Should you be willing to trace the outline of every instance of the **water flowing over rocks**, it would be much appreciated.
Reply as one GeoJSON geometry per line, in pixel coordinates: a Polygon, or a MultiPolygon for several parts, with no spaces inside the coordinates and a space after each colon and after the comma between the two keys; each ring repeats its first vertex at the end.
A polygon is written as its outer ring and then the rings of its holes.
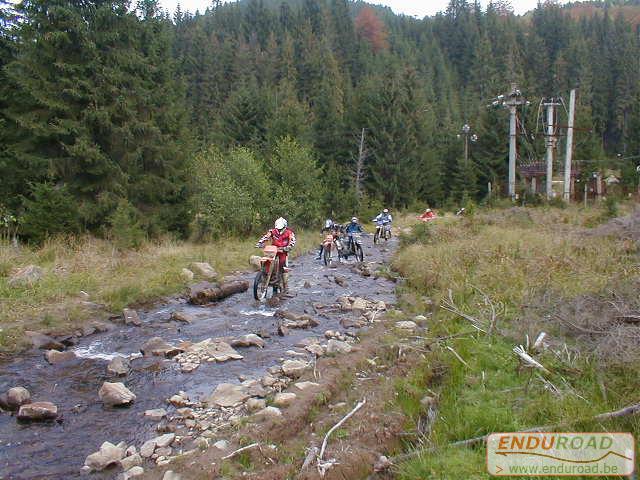
{"type": "Polygon", "coordinates": [[[98,393],[100,400],[102,400],[105,405],[112,406],[126,406],[131,404],[136,399],[136,395],[127,388],[126,388],[124,384],[119,382],[115,383],[108,382],[104,382],[98,393]]]}
{"type": "Polygon", "coordinates": [[[37,332],[30,331],[26,331],[25,334],[30,340],[34,348],[45,350],[57,350],[61,351],[65,349],[65,346],[60,342],[44,334],[37,332]]]}

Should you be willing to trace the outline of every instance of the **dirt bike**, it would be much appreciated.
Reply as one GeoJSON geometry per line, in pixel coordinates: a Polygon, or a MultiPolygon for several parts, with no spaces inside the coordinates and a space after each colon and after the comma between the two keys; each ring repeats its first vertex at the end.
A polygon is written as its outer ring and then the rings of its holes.
{"type": "Polygon", "coordinates": [[[381,224],[379,222],[376,226],[376,230],[374,236],[374,244],[378,244],[382,238],[387,242],[391,237],[391,223],[386,222],[381,224]]]}
{"type": "Polygon", "coordinates": [[[364,255],[362,245],[362,238],[360,233],[352,233],[350,240],[347,236],[346,243],[346,248],[343,248],[340,254],[342,258],[347,259],[351,255],[355,255],[357,260],[361,263],[364,259],[364,255]]]}
{"type": "Polygon", "coordinates": [[[266,299],[268,295],[271,288],[271,297],[275,296],[277,293],[285,290],[285,284],[284,275],[288,269],[281,268],[277,253],[284,251],[280,248],[271,245],[263,247],[263,255],[260,259],[260,263],[261,267],[254,280],[253,290],[254,298],[259,301],[266,299]]]}

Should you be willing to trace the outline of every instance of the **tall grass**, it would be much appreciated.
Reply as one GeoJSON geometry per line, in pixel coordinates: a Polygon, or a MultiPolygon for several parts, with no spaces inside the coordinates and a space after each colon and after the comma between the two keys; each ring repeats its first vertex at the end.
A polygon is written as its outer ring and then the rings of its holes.
{"type": "MultiPolygon", "coordinates": [[[[181,270],[193,262],[208,262],[222,275],[248,268],[248,258],[255,253],[255,238],[226,239],[204,244],[197,244],[172,240],[145,243],[137,250],[118,250],[111,242],[90,237],[74,237],[50,239],[41,248],[17,247],[6,244],[0,246],[0,350],[13,350],[23,346],[23,330],[50,330],[64,332],[95,318],[96,312],[86,306],[80,292],[89,293],[89,301],[104,305],[106,311],[117,312],[127,305],[133,305],[157,299],[163,296],[178,293],[188,285],[181,275],[181,270]],[[30,264],[38,265],[46,271],[42,280],[30,286],[9,286],[8,281],[11,270],[30,264]]],[[[320,240],[315,235],[299,231],[297,253],[306,252],[320,240]]]]}
{"type": "MultiPolygon", "coordinates": [[[[514,209],[482,212],[471,218],[447,218],[405,236],[403,246],[393,265],[407,279],[403,297],[423,300],[404,303],[403,308],[414,313],[432,312],[428,337],[460,335],[445,341],[426,340],[426,353],[411,377],[397,380],[398,406],[413,420],[406,428],[413,430],[424,424],[425,412],[419,401],[426,394],[437,396],[438,417],[430,432],[422,438],[422,446],[432,449],[399,466],[399,476],[403,479],[433,479],[487,478],[484,447],[468,448],[450,448],[449,443],[494,432],[515,431],[540,425],[568,422],[578,431],[628,431],[640,434],[640,419],[625,418],[603,424],[589,420],[593,415],[637,402],[640,366],[631,364],[605,368],[590,351],[572,339],[563,337],[564,330],[548,319],[545,328],[552,328],[553,348],[537,357],[552,373],[545,378],[557,391],[535,374],[521,370],[512,349],[516,345],[525,343],[525,335],[537,335],[539,325],[530,321],[524,309],[537,301],[544,308],[556,302],[569,301],[579,295],[600,293],[638,278],[637,253],[620,239],[589,235],[584,226],[602,212],[575,208],[557,209],[546,207],[537,209],[514,209]],[[490,310],[481,291],[489,296],[497,311],[498,333],[492,336],[474,333],[469,322],[436,307],[450,292],[457,306],[470,315],[486,321],[490,316],[490,310]],[[447,347],[453,348],[465,362],[465,366],[447,347]],[[563,344],[567,345],[566,353],[557,354],[563,344]]],[[[407,444],[407,449],[422,448],[416,444],[407,444]]]]}

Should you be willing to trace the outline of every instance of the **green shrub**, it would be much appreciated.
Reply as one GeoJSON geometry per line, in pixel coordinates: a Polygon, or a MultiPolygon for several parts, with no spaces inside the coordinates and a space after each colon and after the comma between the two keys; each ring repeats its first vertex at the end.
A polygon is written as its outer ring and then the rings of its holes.
{"type": "Polygon", "coordinates": [[[55,186],[49,183],[31,184],[31,195],[23,199],[24,213],[20,219],[20,235],[30,241],[36,243],[41,243],[49,236],[64,233],[78,233],[80,229],[79,215],[76,201],[68,192],[66,186],[55,186]]]}
{"type": "Polygon", "coordinates": [[[613,218],[618,216],[619,212],[619,204],[618,199],[614,196],[607,196],[604,201],[604,216],[607,218],[613,218]]]}
{"type": "Polygon", "coordinates": [[[122,250],[129,248],[139,248],[147,237],[144,229],[141,224],[139,212],[125,199],[121,199],[118,204],[117,208],[109,218],[110,229],[109,236],[118,248],[122,250]]]}

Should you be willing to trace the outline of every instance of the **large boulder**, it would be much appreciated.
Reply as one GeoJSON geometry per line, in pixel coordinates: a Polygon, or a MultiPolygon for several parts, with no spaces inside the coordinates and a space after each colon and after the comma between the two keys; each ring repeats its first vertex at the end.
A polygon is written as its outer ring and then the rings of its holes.
{"type": "Polygon", "coordinates": [[[39,421],[52,420],[58,417],[58,412],[57,406],[50,402],[33,402],[35,403],[30,403],[20,406],[18,413],[18,420],[29,421],[39,421]]]}
{"type": "Polygon", "coordinates": [[[218,276],[217,272],[213,269],[209,263],[203,262],[195,262],[190,265],[191,269],[194,273],[203,277],[207,279],[214,279],[218,276]]]}
{"type": "Polygon", "coordinates": [[[124,457],[125,453],[125,449],[108,442],[104,442],[101,446],[99,451],[91,454],[87,456],[84,465],[94,471],[101,471],[112,465],[119,464],[124,457]]]}
{"type": "Polygon", "coordinates": [[[305,362],[297,360],[286,360],[282,365],[282,371],[287,377],[294,378],[298,378],[309,368],[309,364],[305,362]]]}
{"type": "Polygon", "coordinates": [[[124,357],[120,356],[115,356],[110,362],[107,367],[107,373],[114,376],[125,376],[129,373],[130,369],[130,365],[128,360],[124,357]]]}
{"type": "Polygon", "coordinates": [[[52,365],[69,362],[77,359],[76,354],[72,351],[63,351],[63,352],[56,350],[47,350],[44,355],[47,362],[52,365]]]}
{"type": "Polygon", "coordinates": [[[170,470],[165,472],[162,478],[162,480],[182,480],[182,477],[178,474],[170,470]]]}
{"type": "Polygon", "coordinates": [[[182,279],[186,282],[192,281],[194,278],[194,272],[184,267],[181,271],[180,275],[182,279]]]}
{"type": "Polygon", "coordinates": [[[208,405],[215,405],[223,407],[233,407],[239,405],[249,398],[250,396],[245,387],[241,385],[235,385],[227,383],[223,383],[218,385],[209,397],[207,401],[208,405]]]}
{"type": "Polygon", "coordinates": [[[16,410],[21,406],[30,403],[31,399],[30,393],[26,388],[22,387],[13,387],[6,392],[0,396],[0,408],[11,411],[16,410]]]}
{"type": "Polygon", "coordinates": [[[280,409],[272,406],[268,406],[254,414],[254,418],[262,420],[277,419],[282,417],[282,413],[280,409]]]}
{"type": "Polygon", "coordinates": [[[15,270],[14,271],[9,278],[8,282],[9,286],[15,287],[22,286],[31,286],[39,281],[44,275],[44,270],[40,267],[33,265],[29,265],[15,270]]]}
{"type": "Polygon", "coordinates": [[[231,341],[231,347],[248,347],[255,346],[261,348],[265,347],[265,341],[256,334],[248,334],[235,339],[231,341]]]}
{"type": "Polygon", "coordinates": [[[128,325],[140,326],[142,323],[136,310],[125,308],[122,313],[122,317],[125,324],[128,325]]]}
{"type": "Polygon", "coordinates": [[[126,388],[124,384],[119,382],[115,383],[108,382],[104,382],[98,393],[100,398],[106,406],[128,406],[136,399],[136,395],[127,388],[126,388]]]}
{"type": "Polygon", "coordinates": [[[65,349],[65,346],[60,342],[46,335],[39,332],[30,331],[26,331],[25,334],[30,340],[35,348],[46,350],[57,350],[61,351],[65,349]]]}
{"type": "Polygon", "coordinates": [[[130,480],[130,479],[142,476],[144,473],[144,468],[140,466],[135,466],[129,469],[128,469],[116,477],[116,480],[130,480]]]}
{"type": "Polygon", "coordinates": [[[184,351],[178,347],[168,344],[166,341],[159,337],[154,337],[150,339],[142,346],[141,351],[145,356],[153,355],[156,356],[163,356],[169,358],[173,357],[178,354],[184,351]]]}
{"type": "Polygon", "coordinates": [[[143,461],[141,456],[137,453],[133,454],[125,457],[120,460],[120,464],[124,471],[131,469],[136,466],[141,466],[143,461]]]}
{"type": "Polygon", "coordinates": [[[213,358],[217,362],[224,362],[233,359],[239,360],[245,358],[235,350],[227,343],[219,340],[206,339],[204,341],[194,344],[187,349],[187,353],[193,353],[201,357],[213,358]]]}

